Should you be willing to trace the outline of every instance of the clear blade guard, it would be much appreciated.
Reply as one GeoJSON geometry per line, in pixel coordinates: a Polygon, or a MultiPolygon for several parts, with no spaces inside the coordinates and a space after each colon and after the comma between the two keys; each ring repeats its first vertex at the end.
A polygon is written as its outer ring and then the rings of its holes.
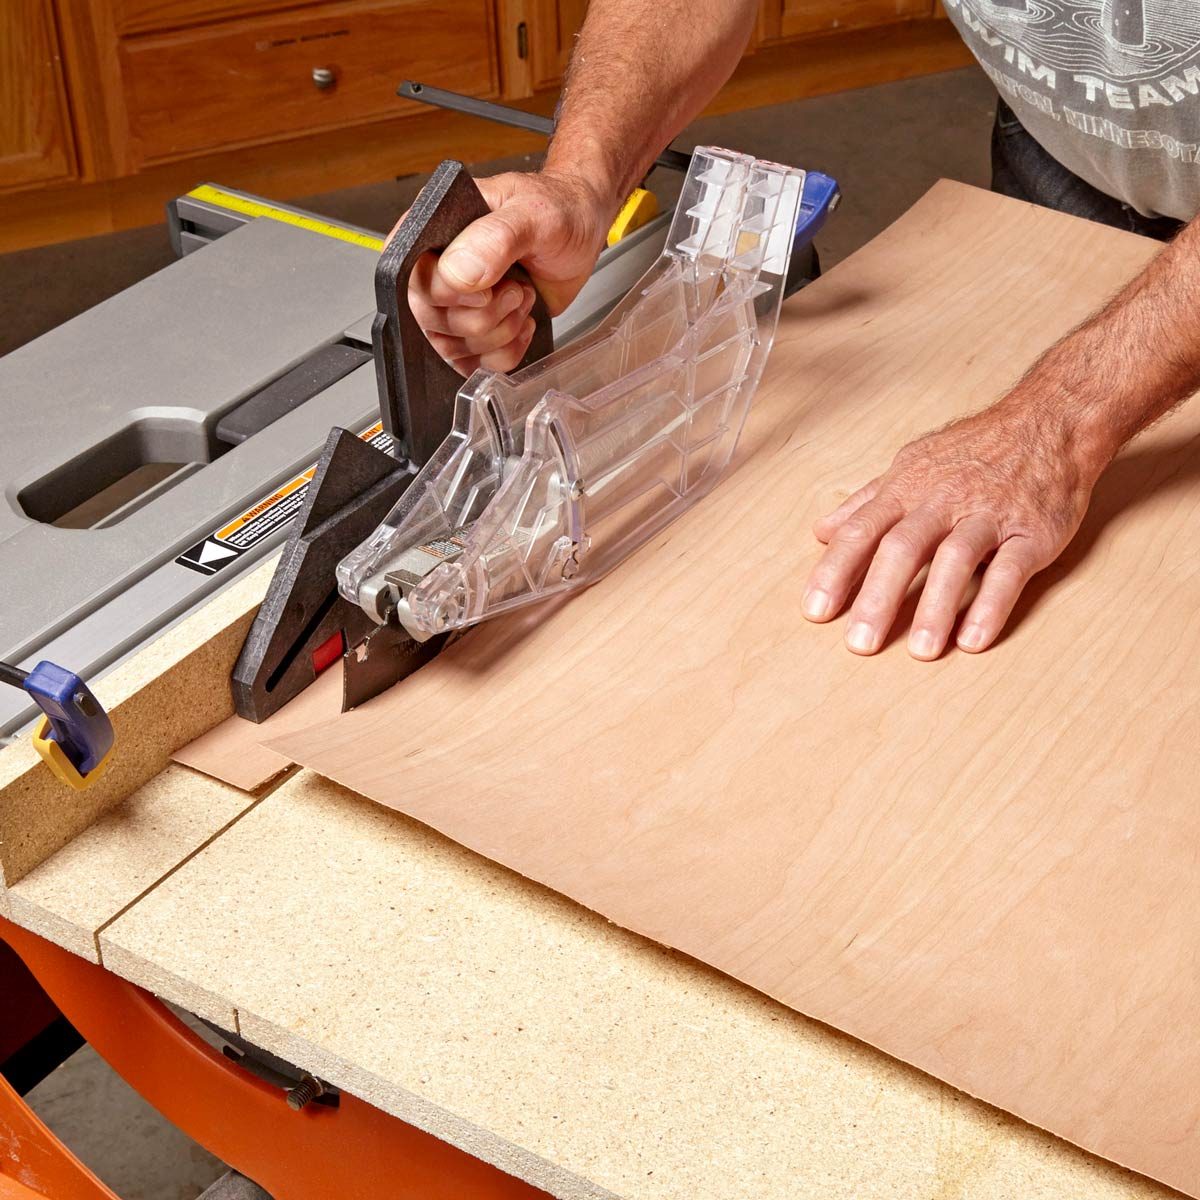
{"type": "Polygon", "coordinates": [[[337,569],[340,593],[380,622],[399,622],[418,640],[473,624],[507,610],[595,581],[706,494],[729,464],[774,336],[801,204],[806,172],[717,148],[696,149],[664,250],[658,261],[595,330],[514,375],[478,370],[457,393],[453,430],[385,520],[337,569]]]}

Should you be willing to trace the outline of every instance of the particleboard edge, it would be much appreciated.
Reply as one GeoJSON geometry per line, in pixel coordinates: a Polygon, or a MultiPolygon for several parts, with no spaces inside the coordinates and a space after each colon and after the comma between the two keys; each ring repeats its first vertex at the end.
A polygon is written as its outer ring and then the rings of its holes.
{"type": "Polygon", "coordinates": [[[244,1009],[238,1009],[239,1034],[255,1045],[271,1045],[280,1056],[386,1113],[562,1200],[621,1200],[616,1194],[480,1125],[476,1124],[320,1047],[315,1040],[303,1038],[244,1009]]]}
{"type": "Polygon", "coordinates": [[[7,890],[167,766],[174,751],[234,713],[228,678],[274,570],[276,556],[195,611],[93,685],[97,697],[111,715],[117,738],[111,768],[92,788],[74,793],[55,779],[26,736],[0,751],[0,902],[8,912],[7,890]]]}

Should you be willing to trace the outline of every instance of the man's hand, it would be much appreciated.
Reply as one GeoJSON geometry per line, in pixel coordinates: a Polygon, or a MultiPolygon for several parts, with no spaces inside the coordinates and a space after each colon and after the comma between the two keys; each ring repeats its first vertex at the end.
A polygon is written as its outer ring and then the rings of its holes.
{"type": "Polygon", "coordinates": [[[509,371],[524,356],[534,329],[529,313],[534,297],[517,283],[502,281],[511,264],[521,262],[554,316],[566,308],[588,278],[619,206],[651,168],[657,154],[699,113],[735,69],[759,14],[757,0],[591,0],[568,67],[544,169],[536,174],[507,174],[478,181],[492,214],[472,224],[438,259],[431,255],[413,273],[409,300],[415,316],[440,355],[465,376],[478,367],[509,371]]]}
{"type": "Polygon", "coordinates": [[[1048,410],[1010,395],[1005,401],[910,443],[899,452],[889,469],[815,524],[815,535],[828,546],[810,577],[803,599],[803,615],[816,622],[836,617],[859,579],[863,581],[850,613],[845,639],[852,652],[871,655],[880,649],[915,578],[926,565],[930,566],[908,638],[909,652],[918,659],[935,659],[943,652],[977,567],[990,557],[979,589],[956,636],[959,648],[973,652],[985,650],[1000,633],[1028,579],[1056,559],[1078,529],[1106,459],[1085,453],[1068,424],[1048,410]]]}
{"type": "Polygon", "coordinates": [[[587,280],[603,245],[610,217],[609,204],[585,182],[567,174],[545,171],[534,174],[510,173],[476,181],[492,212],[469,225],[441,255],[427,254],[420,259],[410,279],[408,298],[414,315],[438,354],[466,377],[479,367],[503,371],[512,370],[525,354],[535,327],[530,311],[536,297],[533,288],[503,277],[514,263],[521,262],[554,316],[567,306],[587,280]]]}

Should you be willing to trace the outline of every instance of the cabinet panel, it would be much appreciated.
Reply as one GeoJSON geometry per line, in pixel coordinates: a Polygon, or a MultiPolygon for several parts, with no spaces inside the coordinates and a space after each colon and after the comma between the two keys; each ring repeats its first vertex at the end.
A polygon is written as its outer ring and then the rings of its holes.
{"type": "Polygon", "coordinates": [[[559,87],[587,9],[587,0],[496,0],[500,18],[500,37],[505,69],[505,94],[512,97],[531,96],[536,91],[559,87]]]}
{"type": "Polygon", "coordinates": [[[933,0],[782,0],[778,29],[780,38],[785,39],[823,31],[867,27],[897,20],[931,15],[933,0]]]}
{"type": "Polygon", "coordinates": [[[576,38],[586,16],[587,0],[526,0],[526,7],[529,12],[528,52],[531,84],[535,91],[560,85],[576,38]]]}
{"type": "Polygon", "coordinates": [[[75,175],[73,146],[53,9],[48,0],[0,0],[0,189],[69,179],[75,175]]]}
{"type": "Polygon", "coordinates": [[[314,0],[110,0],[115,29],[123,34],[165,30],[235,17],[264,14],[268,12],[297,6],[314,0]]]}
{"type": "Polygon", "coordinates": [[[121,68],[135,161],[143,163],[170,159],[220,147],[250,144],[419,111],[421,106],[396,100],[395,87],[405,77],[488,98],[498,94],[490,0],[393,0],[387,3],[336,4],[170,34],[125,40],[120,46],[121,68]]]}

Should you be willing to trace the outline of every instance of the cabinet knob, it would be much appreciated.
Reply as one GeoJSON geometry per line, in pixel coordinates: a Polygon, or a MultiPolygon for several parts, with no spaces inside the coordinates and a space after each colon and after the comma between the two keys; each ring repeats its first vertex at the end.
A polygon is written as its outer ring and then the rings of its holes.
{"type": "Polygon", "coordinates": [[[312,81],[316,88],[320,90],[327,90],[333,88],[336,82],[336,76],[333,68],[323,67],[315,67],[312,72],[312,81]]]}

